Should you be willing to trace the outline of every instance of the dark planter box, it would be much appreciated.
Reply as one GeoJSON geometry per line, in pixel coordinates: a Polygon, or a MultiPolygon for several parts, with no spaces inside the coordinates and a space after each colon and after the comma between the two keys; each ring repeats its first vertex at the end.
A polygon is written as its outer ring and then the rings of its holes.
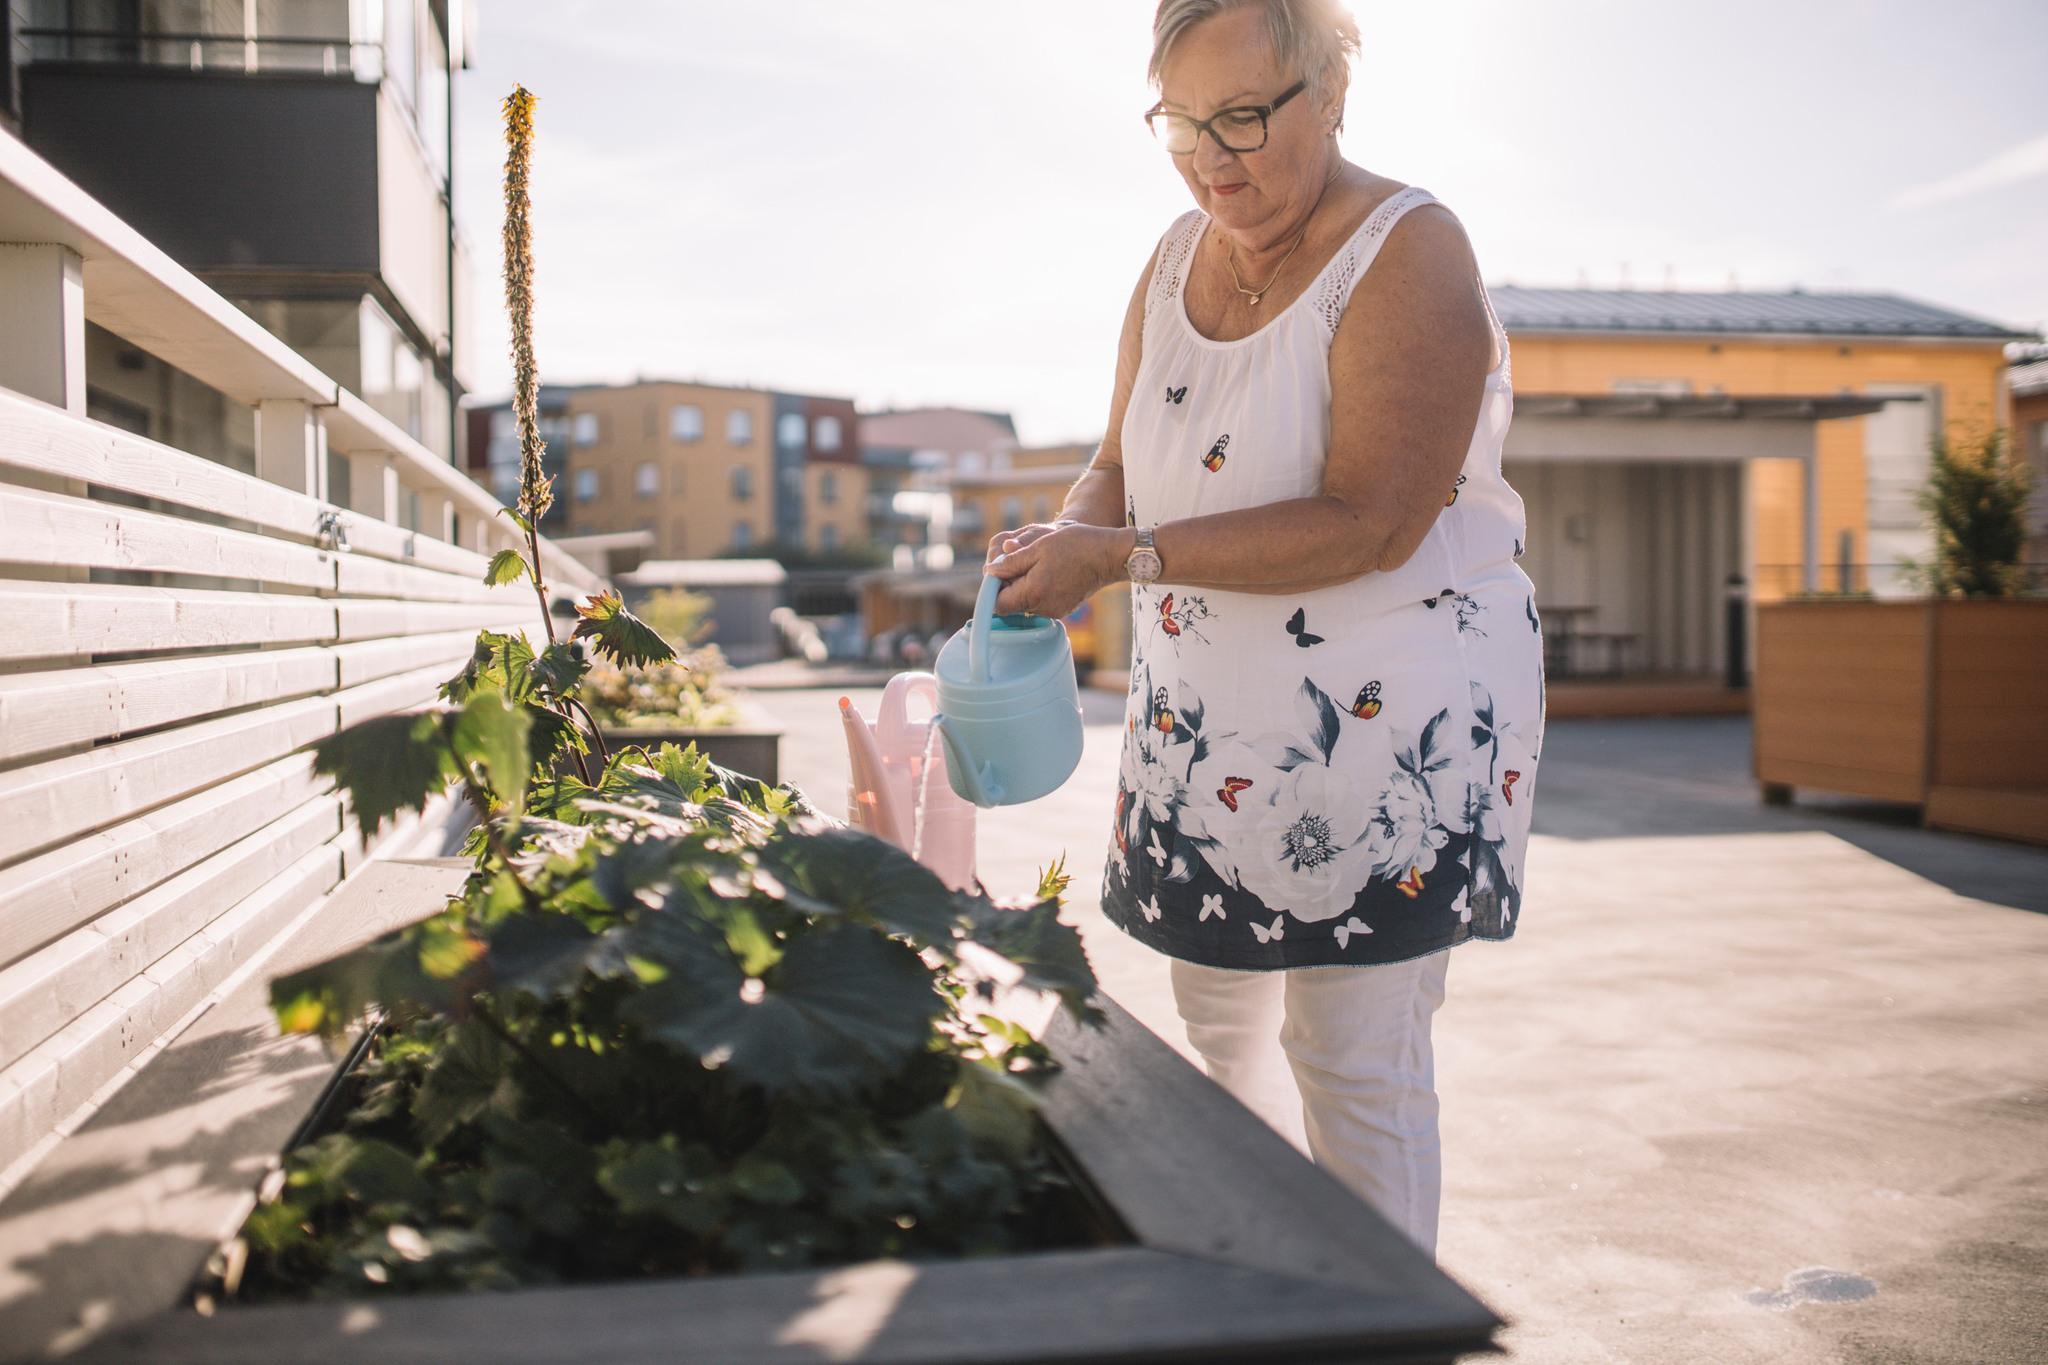
{"type": "MultiPolygon", "coordinates": [[[[1498,1320],[1365,1206],[1110,1001],[1108,1028],[1092,1032],[1059,1016],[1045,1036],[1064,1067],[1048,1087],[1042,1120],[1104,1209],[1131,1232],[1128,1246],[946,1261],[874,1262],[820,1271],[236,1308],[204,1318],[183,1303],[199,1267],[253,1206],[253,1181],[333,1075],[334,1062],[308,1067],[307,1038],[277,1039],[261,1009],[260,981],[218,1007],[225,1017],[179,1041],[0,1206],[0,1265],[43,1288],[31,1297],[0,1295],[1,1351],[28,1360],[86,1347],[79,1360],[273,1363],[281,1359],[376,1359],[381,1365],[452,1360],[810,1362],[1062,1361],[1446,1361],[1490,1348],[1498,1320]],[[267,1086],[192,1086],[195,1064],[215,1075],[263,1077],[267,1086]],[[141,1183],[164,1203],[140,1216],[119,1197],[141,1183]]],[[[335,913],[350,928],[304,953],[309,960],[407,918],[462,875],[459,863],[375,864],[336,898],[335,913]]]]}
{"type": "Polygon", "coordinates": [[[601,731],[605,744],[614,750],[627,744],[657,749],[662,743],[674,743],[680,747],[693,743],[714,762],[726,768],[774,784],[779,783],[779,748],[782,731],[748,708],[742,707],[740,724],[729,727],[691,728],[608,728],[601,731]]]}

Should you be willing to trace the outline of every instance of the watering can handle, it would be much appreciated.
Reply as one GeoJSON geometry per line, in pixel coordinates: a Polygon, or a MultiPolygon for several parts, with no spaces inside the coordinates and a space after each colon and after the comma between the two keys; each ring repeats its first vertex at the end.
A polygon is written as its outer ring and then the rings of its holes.
{"type": "Polygon", "coordinates": [[[974,615],[969,626],[969,678],[974,683],[988,682],[988,663],[989,635],[995,614],[995,603],[1004,581],[993,574],[984,576],[978,593],[974,615]]]}

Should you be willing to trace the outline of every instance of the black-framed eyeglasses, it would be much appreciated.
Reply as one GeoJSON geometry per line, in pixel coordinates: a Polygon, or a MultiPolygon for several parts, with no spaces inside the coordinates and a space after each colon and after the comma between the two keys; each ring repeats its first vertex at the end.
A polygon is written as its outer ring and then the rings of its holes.
{"type": "Polygon", "coordinates": [[[1306,88],[1306,80],[1299,80],[1268,104],[1235,106],[1218,111],[1207,119],[1196,119],[1186,115],[1167,111],[1162,104],[1156,105],[1144,115],[1148,128],[1171,155],[1192,154],[1205,130],[1222,149],[1236,153],[1259,151],[1266,143],[1270,116],[1306,88]]]}

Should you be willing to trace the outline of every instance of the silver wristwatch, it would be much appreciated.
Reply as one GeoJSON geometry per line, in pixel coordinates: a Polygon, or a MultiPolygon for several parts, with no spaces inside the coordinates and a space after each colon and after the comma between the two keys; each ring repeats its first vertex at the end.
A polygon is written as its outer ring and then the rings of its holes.
{"type": "Polygon", "coordinates": [[[1154,530],[1146,526],[1136,530],[1136,544],[1125,560],[1127,576],[1133,584],[1148,585],[1156,581],[1161,574],[1162,562],[1154,544],[1154,530]]]}

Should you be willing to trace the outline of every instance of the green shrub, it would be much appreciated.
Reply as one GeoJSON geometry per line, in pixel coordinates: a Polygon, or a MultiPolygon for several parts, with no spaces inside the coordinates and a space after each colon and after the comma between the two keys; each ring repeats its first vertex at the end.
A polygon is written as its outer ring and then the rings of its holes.
{"type": "Polygon", "coordinates": [[[1934,524],[1935,554],[1932,562],[1908,566],[1924,591],[1936,596],[2016,596],[2026,590],[2025,550],[2030,479],[2029,469],[2008,450],[2006,431],[1998,428],[1953,452],[1943,436],[1932,442],[1929,476],[1918,494],[1919,505],[1934,524]]]}

